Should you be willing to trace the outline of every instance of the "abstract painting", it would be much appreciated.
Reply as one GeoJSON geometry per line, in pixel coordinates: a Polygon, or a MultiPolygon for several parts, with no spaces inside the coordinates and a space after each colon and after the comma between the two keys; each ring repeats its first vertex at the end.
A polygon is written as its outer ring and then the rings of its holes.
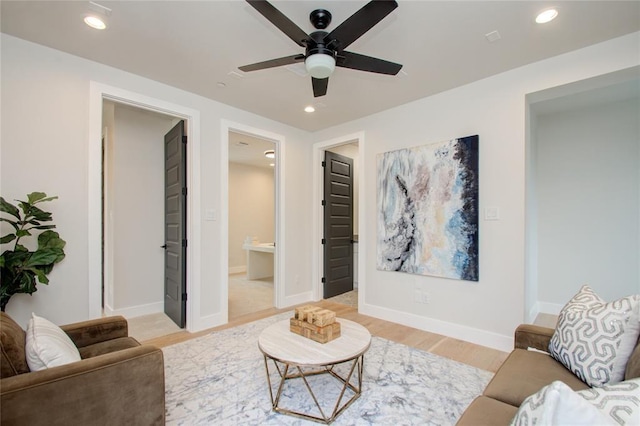
{"type": "Polygon", "coordinates": [[[478,250],[478,149],[479,137],[475,135],[443,142],[378,154],[377,159],[377,270],[394,271],[472,281],[479,281],[478,250]]]}

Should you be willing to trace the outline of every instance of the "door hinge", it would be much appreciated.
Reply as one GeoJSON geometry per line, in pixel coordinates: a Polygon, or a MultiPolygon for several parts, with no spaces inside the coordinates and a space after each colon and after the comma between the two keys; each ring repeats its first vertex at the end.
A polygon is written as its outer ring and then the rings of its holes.
{"type": "Polygon", "coordinates": [[[188,240],[184,239],[182,241],[182,247],[187,247],[187,241],[188,240]]]}
{"type": "Polygon", "coordinates": [[[187,137],[188,136],[184,135],[182,137],[182,142],[183,144],[187,144],[187,137]]]}
{"type": "Polygon", "coordinates": [[[325,283],[326,281],[325,277],[322,277],[321,280],[322,283],[325,283]]]}
{"type": "Polygon", "coordinates": [[[187,293],[182,293],[182,299],[180,300],[184,301],[187,301],[187,293]]]}
{"type": "Polygon", "coordinates": [[[322,200],[321,204],[323,205],[321,206],[326,206],[326,200],[322,200]]]}
{"type": "Polygon", "coordinates": [[[326,244],[326,240],[324,238],[321,240],[321,244],[324,244],[322,245],[326,244]]]}
{"type": "Polygon", "coordinates": [[[187,193],[187,188],[185,187],[183,188],[182,189],[182,195],[185,195],[186,197],[187,193]]]}
{"type": "Polygon", "coordinates": [[[323,166],[321,167],[326,167],[326,162],[324,161],[322,161],[321,165],[323,166]]]}

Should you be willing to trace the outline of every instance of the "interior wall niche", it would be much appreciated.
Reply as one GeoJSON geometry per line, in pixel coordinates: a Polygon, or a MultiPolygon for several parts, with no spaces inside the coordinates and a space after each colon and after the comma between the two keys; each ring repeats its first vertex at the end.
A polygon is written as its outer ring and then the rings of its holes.
{"type": "Polygon", "coordinates": [[[527,241],[526,320],[533,321],[538,313],[556,314],[582,285],[589,285],[607,301],[640,292],[640,153],[640,76],[638,67],[630,69],[528,95],[529,125],[527,155],[527,241]]]}

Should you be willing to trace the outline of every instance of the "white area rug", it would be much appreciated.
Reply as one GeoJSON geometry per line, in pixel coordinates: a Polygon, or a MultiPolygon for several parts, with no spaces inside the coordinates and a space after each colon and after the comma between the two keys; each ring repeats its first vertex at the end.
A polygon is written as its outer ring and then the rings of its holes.
{"type": "MultiPolygon", "coordinates": [[[[317,423],[273,412],[269,396],[263,358],[256,342],[261,331],[272,323],[291,317],[292,313],[285,313],[241,326],[218,332],[190,341],[164,348],[165,361],[167,425],[304,425],[317,423]]],[[[453,425],[473,399],[480,394],[492,376],[492,373],[380,338],[374,337],[370,348],[364,358],[363,390],[361,396],[335,420],[334,425],[453,425]]],[[[310,408],[308,394],[292,389],[284,394],[292,408],[310,408]]],[[[322,393],[323,397],[336,392],[334,383],[315,382],[311,386],[326,386],[322,393]]],[[[317,376],[321,382],[329,376],[317,376]]]]}

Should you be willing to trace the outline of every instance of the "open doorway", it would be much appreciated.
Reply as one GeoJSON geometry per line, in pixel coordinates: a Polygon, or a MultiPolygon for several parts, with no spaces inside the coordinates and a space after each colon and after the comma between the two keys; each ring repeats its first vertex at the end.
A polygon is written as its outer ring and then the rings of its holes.
{"type": "Polygon", "coordinates": [[[228,290],[228,316],[230,321],[242,316],[274,307],[275,236],[276,188],[275,184],[276,156],[276,145],[273,141],[234,131],[229,131],[228,140],[228,189],[229,215],[228,238],[229,267],[228,290]]]}
{"type": "Polygon", "coordinates": [[[640,67],[633,67],[533,93],[527,94],[526,197],[526,242],[525,321],[553,326],[564,304],[582,284],[587,284],[606,301],[637,293],[640,280],[640,131],[638,124],[640,106],[640,67]]]}
{"type": "Polygon", "coordinates": [[[125,316],[129,321],[130,334],[142,341],[179,331],[180,327],[172,322],[164,313],[165,307],[165,239],[165,135],[178,124],[184,122],[181,118],[104,99],[103,104],[103,228],[102,233],[103,249],[103,312],[108,315],[116,314],[125,316]]]}

